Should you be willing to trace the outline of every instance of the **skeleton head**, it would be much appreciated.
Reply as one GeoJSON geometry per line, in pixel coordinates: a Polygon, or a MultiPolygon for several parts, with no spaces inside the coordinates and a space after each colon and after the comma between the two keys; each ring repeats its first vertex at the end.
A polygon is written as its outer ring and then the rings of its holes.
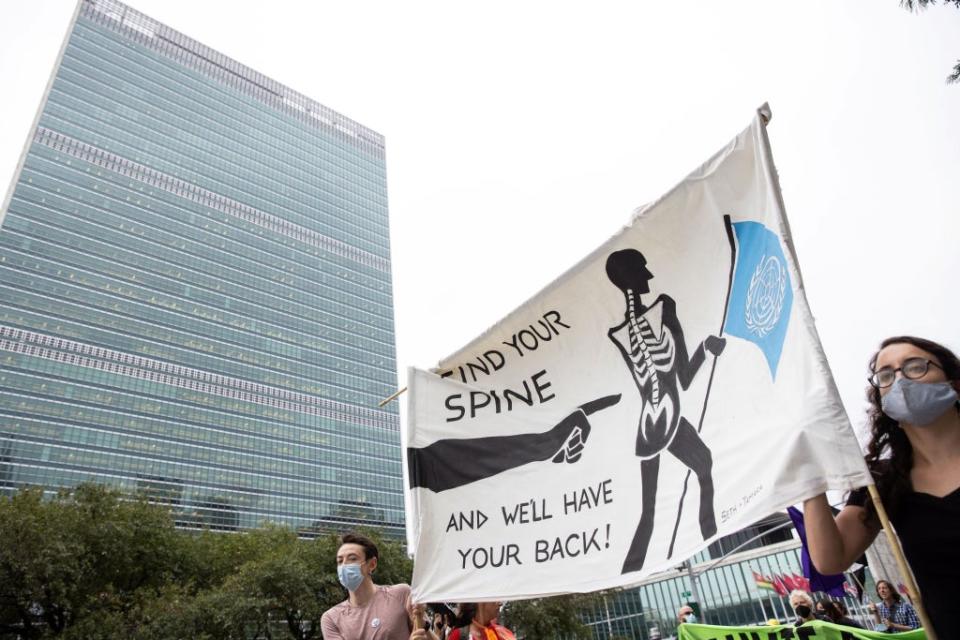
{"type": "Polygon", "coordinates": [[[606,262],[606,271],[611,282],[625,293],[631,291],[638,295],[650,292],[649,282],[654,276],[646,265],[646,260],[642,253],[634,249],[625,249],[611,253],[606,262]]]}

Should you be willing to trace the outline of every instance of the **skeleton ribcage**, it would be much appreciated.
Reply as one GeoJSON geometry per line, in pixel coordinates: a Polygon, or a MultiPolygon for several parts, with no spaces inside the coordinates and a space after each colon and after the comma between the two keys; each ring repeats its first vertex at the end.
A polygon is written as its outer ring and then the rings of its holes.
{"type": "Polygon", "coordinates": [[[659,405],[661,392],[658,376],[654,373],[658,371],[664,372],[669,371],[674,367],[675,346],[672,335],[668,327],[663,325],[661,336],[657,337],[648,321],[644,316],[630,318],[630,338],[631,358],[636,379],[641,386],[652,378],[652,385],[650,401],[654,406],[659,405]]]}

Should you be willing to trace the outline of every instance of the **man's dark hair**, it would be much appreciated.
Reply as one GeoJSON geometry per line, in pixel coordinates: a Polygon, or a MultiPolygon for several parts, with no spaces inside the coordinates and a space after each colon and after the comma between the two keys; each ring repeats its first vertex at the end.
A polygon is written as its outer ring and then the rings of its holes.
{"type": "Polygon", "coordinates": [[[346,533],[341,536],[340,540],[340,544],[356,544],[364,548],[365,561],[379,557],[378,549],[375,543],[369,538],[360,534],[354,533],[346,533]]]}

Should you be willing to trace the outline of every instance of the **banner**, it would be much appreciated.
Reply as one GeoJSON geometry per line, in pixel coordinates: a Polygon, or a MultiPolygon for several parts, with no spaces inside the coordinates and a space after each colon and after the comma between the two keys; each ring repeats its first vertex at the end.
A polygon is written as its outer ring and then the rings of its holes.
{"type": "Polygon", "coordinates": [[[836,390],[807,305],[775,177],[761,114],[750,127],[660,200],[638,211],[628,226],[510,315],[430,372],[410,369],[406,441],[409,494],[408,538],[415,557],[413,597],[420,602],[516,599],[628,586],[657,571],[673,568],[712,541],[826,489],[848,490],[871,481],[836,390]]]}
{"type": "Polygon", "coordinates": [[[792,625],[768,626],[729,627],[694,624],[683,624],[678,627],[678,640],[802,640],[808,638],[827,640],[924,640],[927,634],[921,629],[899,633],[876,632],[819,621],[813,621],[796,628],[792,625]]]}

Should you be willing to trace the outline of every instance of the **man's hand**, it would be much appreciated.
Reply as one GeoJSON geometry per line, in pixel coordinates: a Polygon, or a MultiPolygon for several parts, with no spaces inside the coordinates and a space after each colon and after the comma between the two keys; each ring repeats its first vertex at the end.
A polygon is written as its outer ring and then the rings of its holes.
{"type": "Polygon", "coordinates": [[[415,631],[423,629],[424,625],[424,614],[425,608],[423,604],[416,604],[412,602],[408,602],[407,610],[410,621],[410,627],[415,631]]]}
{"type": "Polygon", "coordinates": [[[427,628],[428,623],[424,618],[425,606],[422,604],[416,604],[409,602],[407,608],[408,615],[410,619],[410,626],[412,630],[408,640],[438,640],[437,636],[431,629],[427,628]]]}

